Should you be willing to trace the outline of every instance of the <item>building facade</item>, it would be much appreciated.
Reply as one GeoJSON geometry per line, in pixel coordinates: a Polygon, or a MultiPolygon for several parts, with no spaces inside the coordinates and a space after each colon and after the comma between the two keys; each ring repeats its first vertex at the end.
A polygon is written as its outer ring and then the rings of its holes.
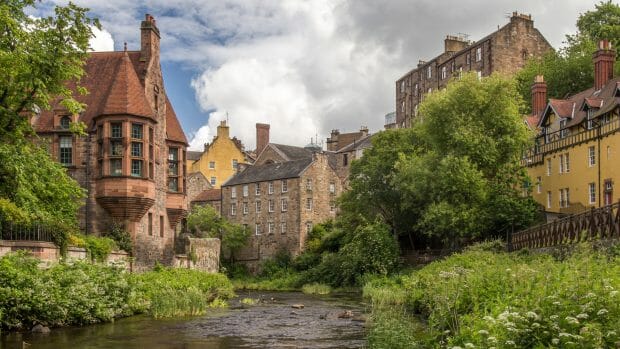
{"type": "Polygon", "coordinates": [[[101,234],[109,230],[112,222],[120,223],[130,232],[133,242],[134,267],[138,270],[152,266],[156,261],[171,265],[174,254],[174,241],[177,225],[187,212],[185,160],[187,140],[166,94],[160,64],[160,34],[154,18],[147,14],[141,25],[141,47],[140,51],[92,52],[84,65],[85,74],[80,83],[90,91],[87,95],[76,94],[76,99],[85,104],[87,108],[78,115],[71,115],[57,102],[51,110],[32,117],[32,125],[39,136],[48,143],[51,155],[67,168],[68,172],[87,192],[85,204],[79,213],[80,227],[88,234],[101,234]],[[70,132],[70,124],[78,121],[86,124],[88,135],[78,136],[70,132]]]}
{"type": "Polygon", "coordinates": [[[245,163],[248,161],[242,143],[236,137],[230,138],[229,131],[229,127],[225,121],[221,121],[220,125],[217,128],[217,134],[211,143],[205,144],[203,152],[190,152],[187,161],[187,167],[190,173],[195,172],[199,172],[203,174],[211,184],[212,188],[219,189],[223,183],[235,174],[239,163],[245,163]]]}
{"type": "Polygon", "coordinates": [[[222,215],[232,222],[243,225],[252,232],[248,245],[235,255],[235,259],[246,264],[251,271],[257,271],[262,261],[274,257],[278,251],[286,251],[294,256],[303,251],[307,235],[312,229],[313,225],[335,217],[336,211],[335,200],[341,190],[340,181],[330,163],[328,155],[315,146],[303,148],[269,143],[262,150],[255,164],[244,169],[222,186],[222,215]]]}
{"type": "Polygon", "coordinates": [[[595,85],[566,99],[551,99],[546,102],[546,86],[542,77],[537,77],[532,88],[532,106],[533,114],[526,118],[526,123],[538,131],[534,146],[525,154],[523,161],[532,182],[528,190],[536,201],[545,207],[548,219],[553,219],[563,214],[578,213],[591,208],[601,207],[620,200],[620,193],[615,190],[615,183],[620,180],[620,121],[619,116],[620,79],[612,78],[615,52],[606,41],[602,41],[593,56],[595,75],[595,85]]]}
{"type": "Polygon", "coordinates": [[[418,115],[418,108],[423,99],[425,94],[444,88],[452,78],[457,77],[463,72],[475,72],[481,77],[488,76],[495,72],[511,74],[523,67],[527,59],[531,57],[538,57],[553,48],[535,26],[531,16],[513,12],[510,22],[484,38],[472,43],[462,36],[447,36],[444,42],[444,52],[429,61],[420,61],[416,67],[396,81],[396,116],[395,125],[386,124],[386,128],[403,127],[410,127],[412,120],[418,115]]]}

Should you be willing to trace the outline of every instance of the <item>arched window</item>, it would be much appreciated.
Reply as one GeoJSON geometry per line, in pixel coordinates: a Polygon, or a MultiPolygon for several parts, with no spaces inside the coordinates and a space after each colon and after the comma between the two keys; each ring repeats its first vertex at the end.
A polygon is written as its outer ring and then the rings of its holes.
{"type": "Polygon", "coordinates": [[[60,120],[60,127],[63,129],[69,129],[71,120],[69,116],[63,116],[60,120]]]}

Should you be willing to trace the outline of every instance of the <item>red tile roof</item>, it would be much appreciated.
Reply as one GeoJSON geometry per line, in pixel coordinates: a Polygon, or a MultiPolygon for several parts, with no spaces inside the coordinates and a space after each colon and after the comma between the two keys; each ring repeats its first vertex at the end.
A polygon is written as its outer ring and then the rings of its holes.
{"type": "Polygon", "coordinates": [[[166,95],[166,125],[167,139],[173,141],[179,142],[188,145],[187,139],[182,129],[172,105],[166,95]]]}
{"type": "Polygon", "coordinates": [[[220,201],[221,199],[221,189],[209,189],[202,192],[195,197],[192,201],[193,202],[201,202],[216,201],[220,201]]]}

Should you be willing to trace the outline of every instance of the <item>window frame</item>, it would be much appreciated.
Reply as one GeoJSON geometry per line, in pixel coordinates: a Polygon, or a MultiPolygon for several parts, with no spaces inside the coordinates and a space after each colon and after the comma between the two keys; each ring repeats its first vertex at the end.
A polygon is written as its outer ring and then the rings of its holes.
{"type": "Polygon", "coordinates": [[[288,199],[286,198],[282,198],[281,201],[281,212],[287,212],[288,208],[288,199]]]}
{"type": "Polygon", "coordinates": [[[591,205],[596,204],[596,183],[594,182],[590,182],[592,183],[588,183],[588,192],[589,204],[591,205]]]}
{"type": "Polygon", "coordinates": [[[67,135],[59,136],[59,161],[61,165],[66,166],[73,166],[73,136],[67,135]]]}

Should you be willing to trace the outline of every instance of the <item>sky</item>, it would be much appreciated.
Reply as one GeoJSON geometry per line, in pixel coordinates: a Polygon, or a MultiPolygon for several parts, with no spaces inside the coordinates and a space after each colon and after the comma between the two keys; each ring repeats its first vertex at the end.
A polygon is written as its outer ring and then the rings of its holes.
{"type": "MultiPolygon", "coordinates": [[[[383,128],[385,114],[394,110],[395,81],[417,65],[418,60],[428,60],[442,53],[445,35],[463,33],[476,41],[507,23],[511,12],[531,14],[535,25],[555,48],[560,47],[566,34],[574,34],[577,15],[592,9],[600,1],[587,0],[331,0],[73,0],[77,4],[91,9],[91,15],[100,19],[103,31],[97,31],[91,47],[96,51],[122,50],[125,41],[129,50],[140,50],[140,23],[146,12],[154,16],[161,33],[161,56],[165,87],[193,150],[199,150],[212,139],[221,120],[228,120],[231,135],[241,139],[248,150],[255,148],[255,123],[269,123],[271,142],[303,146],[317,136],[323,142],[333,129],[351,133],[366,125],[373,133],[383,128]]],[[[65,5],[67,0],[48,0],[41,4],[38,14],[43,15],[54,3],[65,5]]]]}

